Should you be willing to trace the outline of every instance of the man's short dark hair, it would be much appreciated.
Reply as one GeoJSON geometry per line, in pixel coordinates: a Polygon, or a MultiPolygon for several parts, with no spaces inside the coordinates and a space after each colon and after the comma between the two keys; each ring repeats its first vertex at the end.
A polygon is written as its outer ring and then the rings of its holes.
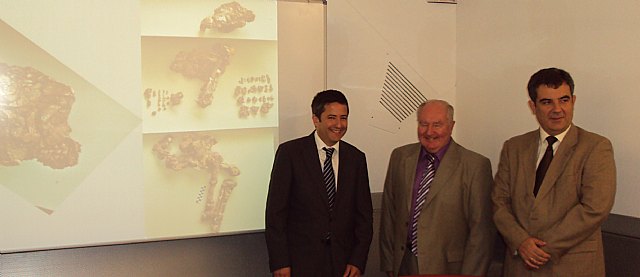
{"type": "Polygon", "coordinates": [[[546,68],[540,70],[531,76],[527,86],[529,96],[531,100],[535,103],[537,96],[537,90],[539,86],[544,85],[548,87],[556,89],[565,83],[570,87],[570,92],[572,96],[574,93],[574,82],[570,74],[564,70],[556,68],[546,68]]]}
{"type": "Polygon", "coordinates": [[[321,119],[321,115],[325,109],[325,105],[336,102],[347,106],[347,114],[349,111],[349,109],[347,100],[343,93],[337,90],[330,89],[332,90],[328,90],[322,91],[316,94],[312,101],[311,105],[312,113],[319,119],[321,119]]]}

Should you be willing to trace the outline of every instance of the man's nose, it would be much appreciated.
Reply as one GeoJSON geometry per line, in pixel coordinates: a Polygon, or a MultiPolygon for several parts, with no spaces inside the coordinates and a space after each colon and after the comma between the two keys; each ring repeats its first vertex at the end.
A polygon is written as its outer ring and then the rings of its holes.
{"type": "Polygon", "coordinates": [[[427,128],[426,126],[426,130],[425,133],[429,136],[433,135],[434,133],[434,128],[430,126],[428,126],[427,128]]]}

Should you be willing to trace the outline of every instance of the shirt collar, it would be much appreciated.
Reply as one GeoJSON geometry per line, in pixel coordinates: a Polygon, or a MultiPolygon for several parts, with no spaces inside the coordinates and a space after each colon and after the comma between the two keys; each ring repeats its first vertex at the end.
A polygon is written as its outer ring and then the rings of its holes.
{"type": "MultiPolygon", "coordinates": [[[[570,124],[568,128],[566,130],[559,134],[555,136],[558,140],[558,145],[560,144],[567,133],[572,126],[572,124],[570,124]]],[[[541,142],[545,141],[548,136],[550,136],[543,128],[539,128],[540,134],[540,142],[541,142]]]]}
{"type": "Polygon", "coordinates": [[[339,148],[340,142],[339,140],[335,145],[331,146],[327,146],[318,135],[317,131],[314,131],[314,135],[315,141],[317,148],[318,152],[323,151],[324,151],[323,148],[325,147],[329,148],[333,148],[335,149],[334,152],[335,153],[339,152],[339,148]]]}
{"type": "MultiPolygon", "coordinates": [[[[441,161],[449,147],[453,139],[451,137],[449,141],[449,142],[434,154],[431,155],[435,155],[437,161],[441,161]]],[[[425,148],[421,146],[421,156],[426,158],[427,153],[428,153],[425,148]]]]}

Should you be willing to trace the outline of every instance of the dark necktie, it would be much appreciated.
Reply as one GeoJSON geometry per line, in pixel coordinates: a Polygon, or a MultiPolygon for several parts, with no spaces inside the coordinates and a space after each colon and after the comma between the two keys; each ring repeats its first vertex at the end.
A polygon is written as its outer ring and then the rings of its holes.
{"type": "Polygon", "coordinates": [[[326,158],[324,162],[323,169],[323,177],[327,192],[329,207],[330,210],[332,210],[334,204],[336,192],[335,181],[335,177],[332,164],[332,155],[335,149],[336,148],[331,148],[323,147],[323,150],[326,151],[326,158]]]}
{"type": "Polygon", "coordinates": [[[431,182],[433,181],[435,174],[435,157],[431,154],[427,153],[427,164],[426,168],[423,173],[423,175],[418,187],[418,191],[416,199],[415,210],[414,208],[411,224],[411,231],[410,235],[411,251],[414,255],[417,255],[417,230],[418,220],[423,204],[425,203],[427,194],[430,188],[431,182]]]}
{"type": "Polygon", "coordinates": [[[534,196],[537,196],[539,190],[542,182],[543,181],[548,168],[553,158],[553,145],[558,139],[553,136],[548,136],[546,139],[548,145],[538,167],[536,171],[536,176],[534,190],[534,196]]]}

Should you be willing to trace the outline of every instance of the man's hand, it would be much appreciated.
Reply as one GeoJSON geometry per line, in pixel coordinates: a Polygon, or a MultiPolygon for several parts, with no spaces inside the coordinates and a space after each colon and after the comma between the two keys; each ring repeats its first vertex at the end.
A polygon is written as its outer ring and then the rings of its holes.
{"type": "Polygon", "coordinates": [[[273,273],[273,277],[290,277],[291,275],[291,267],[285,267],[274,271],[273,273]]]}
{"type": "Polygon", "coordinates": [[[353,265],[347,264],[346,269],[343,275],[343,277],[359,277],[361,273],[359,269],[355,266],[353,265]]]}
{"type": "Polygon", "coordinates": [[[532,269],[537,269],[548,262],[551,256],[540,248],[546,245],[546,242],[539,239],[533,237],[529,237],[519,245],[518,254],[522,259],[527,266],[532,269]]]}

